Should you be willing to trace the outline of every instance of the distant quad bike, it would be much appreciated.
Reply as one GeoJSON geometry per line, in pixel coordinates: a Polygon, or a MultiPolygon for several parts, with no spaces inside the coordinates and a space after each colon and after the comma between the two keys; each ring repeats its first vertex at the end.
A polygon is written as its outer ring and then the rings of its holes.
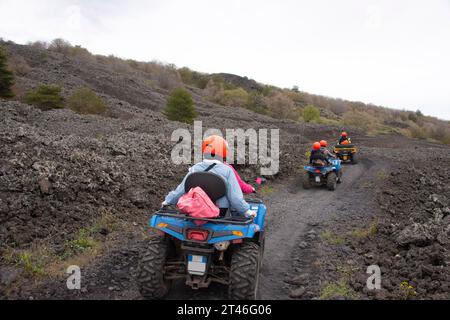
{"type": "MultiPolygon", "coordinates": [[[[192,218],[174,209],[162,208],[151,217],[150,226],[156,230],[157,235],[152,236],[141,258],[138,268],[138,284],[142,296],[148,299],[160,299],[167,295],[170,289],[172,280],[179,279],[185,280],[185,284],[193,289],[207,288],[213,281],[228,286],[228,298],[233,299],[251,300],[257,298],[258,285],[264,247],[264,239],[266,207],[259,199],[246,199],[250,206],[250,210],[257,213],[256,219],[239,216],[233,216],[229,211],[223,217],[213,218],[192,218]]],[[[226,195],[227,186],[222,178],[214,173],[206,172],[197,172],[189,175],[185,183],[185,192],[198,185],[206,192],[213,202],[226,195]]]]}
{"type": "Polygon", "coordinates": [[[335,146],[334,151],[334,152],[338,158],[342,160],[343,162],[347,162],[349,161],[353,164],[357,164],[357,156],[356,158],[357,148],[352,144],[339,144],[335,146]]]}
{"type": "Polygon", "coordinates": [[[337,184],[341,182],[342,178],[341,160],[337,159],[333,159],[331,165],[324,166],[308,165],[304,167],[306,171],[303,180],[303,185],[304,189],[309,189],[315,186],[321,186],[326,185],[329,191],[333,191],[337,188],[337,184]]]}

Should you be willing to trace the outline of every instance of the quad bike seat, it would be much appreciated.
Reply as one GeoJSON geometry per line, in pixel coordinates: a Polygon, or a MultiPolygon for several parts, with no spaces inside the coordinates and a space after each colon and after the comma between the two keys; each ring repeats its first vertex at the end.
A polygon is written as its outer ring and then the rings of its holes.
{"type": "MultiPolygon", "coordinates": [[[[226,196],[227,191],[227,187],[225,182],[223,178],[215,173],[209,172],[194,172],[187,177],[184,185],[186,194],[192,188],[201,187],[209,197],[214,204],[219,198],[226,196]]],[[[220,208],[220,214],[218,218],[228,217],[232,217],[230,210],[227,208],[220,208]]]]}
{"type": "Polygon", "coordinates": [[[326,166],[326,163],[325,162],[323,163],[312,162],[314,163],[310,164],[314,167],[318,168],[322,168],[326,166]]]}
{"type": "Polygon", "coordinates": [[[225,182],[223,178],[216,174],[211,172],[194,172],[189,175],[186,179],[184,187],[186,194],[192,188],[201,187],[213,202],[215,202],[219,199],[225,196],[227,192],[227,187],[225,182]]]}

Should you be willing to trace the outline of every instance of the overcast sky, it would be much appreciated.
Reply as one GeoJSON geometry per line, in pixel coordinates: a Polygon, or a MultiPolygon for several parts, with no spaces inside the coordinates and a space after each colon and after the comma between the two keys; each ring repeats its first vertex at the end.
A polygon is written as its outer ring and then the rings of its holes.
{"type": "Polygon", "coordinates": [[[425,113],[450,120],[450,0],[315,0],[275,0],[271,1],[255,0],[238,1],[234,0],[134,0],[123,1],[77,0],[0,0],[0,37],[19,43],[38,40],[49,40],[59,37],[65,38],[73,44],[80,44],[94,53],[115,55],[144,61],[159,60],[209,73],[225,72],[248,76],[260,82],[290,88],[294,85],[307,92],[355,100],[402,109],[421,110],[425,113]]]}

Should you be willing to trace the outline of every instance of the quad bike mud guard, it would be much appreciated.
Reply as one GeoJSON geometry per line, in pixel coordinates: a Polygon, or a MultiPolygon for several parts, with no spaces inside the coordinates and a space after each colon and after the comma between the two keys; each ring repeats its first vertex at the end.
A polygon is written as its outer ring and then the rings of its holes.
{"type": "Polygon", "coordinates": [[[256,218],[249,218],[233,216],[229,211],[225,217],[209,219],[205,218],[200,219],[187,216],[177,210],[169,209],[161,209],[151,217],[149,224],[157,232],[151,238],[147,245],[147,250],[143,253],[138,268],[138,283],[141,294],[147,299],[161,299],[169,292],[172,280],[183,279],[186,285],[193,289],[206,288],[213,282],[220,283],[228,287],[228,295],[230,299],[257,299],[259,277],[264,247],[264,239],[266,207],[259,199],[246,199],[250,206],[250,210],[256,213],[256,218]]]}
{"type": "Polygon", "coordinates": [[[335,159],[336,160],[331,160],[332,164],[327,166],[318,166],[308,165],[304,167],[306,171],[303,178],[303,185],[304,189],[309,189],[315,186],[321,186],[326,185],[330,191],[334,191],[336,188],[338,183],[342,182],[342,175],[341,160],[335,159]]]}

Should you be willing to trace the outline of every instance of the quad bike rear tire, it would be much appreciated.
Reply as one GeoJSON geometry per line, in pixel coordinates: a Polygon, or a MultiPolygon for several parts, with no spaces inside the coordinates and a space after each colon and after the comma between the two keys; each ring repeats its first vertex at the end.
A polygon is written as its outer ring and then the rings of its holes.
{"type": "Polygon", "coordinates": [[[306,189],[311,189],[312,186],[310,178],[310,175],[307,171],[304,175],[303,180],[303,188],[306,189]]]}
{"type": "Polygon", "coordinates": [[[147,299],[161,299],[169,292],[171,284],[171,280],[166,280],[163,273],[165,264],[170,251],[171,244],[169,239],[158,236],[154,236],[148,241],[146,250],[143,253],[139,262],[137,279],[141,295],[147,299]]]}
{"type": "Polygon", "coordinates": [[[351,163],[353,164],[357,164],[358,163],[356,154],[353,154],[351,158],[351,163]]]}
{"type": "Polygon", "coordinates": [[[229,298],[235,300],[253,300],[257,299],[257,293],[258,289],[260,268],[261,264],[260,260],[262,255],[260,254],[261,248],[257,243],[248,241],[250,242],[243,242],[239,247],[234,250],[231,261],[230,280],[228,291],[229,298]]]}
{"type": "Polygon", "coordinates": [[[337,176],[335,172],[330,172],[327,177],[327,181],[326,183],[328,190],[333,191],[336,189],[337,185],[337,176]]]}

